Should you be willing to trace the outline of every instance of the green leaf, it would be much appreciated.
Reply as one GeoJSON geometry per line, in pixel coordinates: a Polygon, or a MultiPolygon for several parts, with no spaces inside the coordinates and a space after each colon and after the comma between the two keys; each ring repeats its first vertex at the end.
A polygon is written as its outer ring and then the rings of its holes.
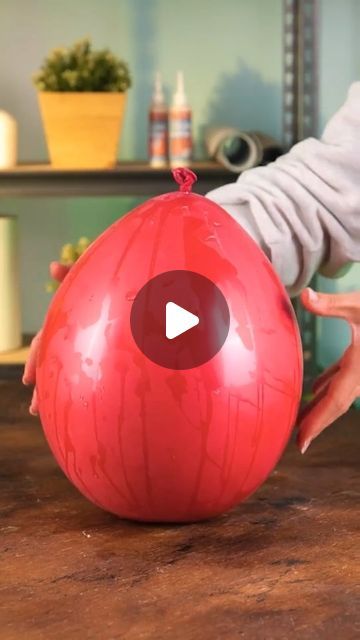
{"type": "Polygon", "coordinates": [[[89,38],[85,38],[66,48],[57,48],[50,52],[38,72],[33,75],[33,83],[40,91],[81,92],[85,91],[96,92],[124,92],[132,86],[132,80],[127,63],[113,54],[107,49],[94,51],[89,38]]]}

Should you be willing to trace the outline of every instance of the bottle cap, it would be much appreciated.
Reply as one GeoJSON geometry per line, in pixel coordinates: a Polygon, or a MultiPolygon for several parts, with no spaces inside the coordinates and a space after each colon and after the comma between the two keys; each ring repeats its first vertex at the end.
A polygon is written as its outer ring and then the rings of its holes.
{"type": "Polygon", "coordinates": [[[165,98],[163,90],[162,78],[160,72],[156,72],[155,76],[155,80],[153,93],[152,100],[152,104],[157,106],[164,105],[165,103],[165,98]]]}

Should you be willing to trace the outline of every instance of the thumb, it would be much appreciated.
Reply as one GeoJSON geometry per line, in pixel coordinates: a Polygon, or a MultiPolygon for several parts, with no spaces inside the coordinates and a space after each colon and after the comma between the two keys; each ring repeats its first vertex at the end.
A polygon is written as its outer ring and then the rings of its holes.
{"type": "Polygon", "coordinates": [[[351,320],[354,313],[354,308],[360,306],[360,296],[357,292],[352,293],[338,294],[326,294],[315,292],[310,288],[306,288],[301,294],[301,301],[304,307],[309,311],[318,315],[323,316],[337,317],[352,321],[351,320]]]}

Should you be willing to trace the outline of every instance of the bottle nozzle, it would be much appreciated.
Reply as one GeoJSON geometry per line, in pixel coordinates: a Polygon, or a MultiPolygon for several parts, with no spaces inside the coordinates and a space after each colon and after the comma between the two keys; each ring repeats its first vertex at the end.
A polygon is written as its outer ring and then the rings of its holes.
{"type": "Polygon", "coordinates": [[[156,105],[163,104],[165,102],[163,89],[162,78],[161,74],[158,70],[155,74],[155,80],[154,84],[153,99],[152,97],[153,104],[158,104],[156,105]]]}
{"type": "Polygon", "coordinates": [[[187,98],[185,92],[184,80],[184,76],[183,71],[178,71],[177,76],[176,91],[174,95],[174,105],[179,106],[186,106],[187,104],[187,98]]]}
{"type": "Polygon", "coordinates": [[[183,71],[178,71],[177,74],[177,92],[182,93],[184,92],[184,76],[183,71]]]}

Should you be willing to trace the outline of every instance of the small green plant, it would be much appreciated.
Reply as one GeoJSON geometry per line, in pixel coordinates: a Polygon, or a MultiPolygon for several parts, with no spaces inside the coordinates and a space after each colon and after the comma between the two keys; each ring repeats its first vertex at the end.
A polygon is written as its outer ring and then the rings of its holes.
{"type": "MultiPolygon", "coordinates": [[[[81,237],[76,244],[66,243],[68,244],[63,245],[60,251],[59,262],[67,267],[71,267],[87,249],[91,245],[91,240],[86,237],[81,237]]],[[[56,280],[52,280],[46,283],[46,291],[49,293],[53,293],[58,289],[59,284],[56,280]]]]}
{"type": "Polygon", "coordinates": [[[89,39],[83,39],[69,48],[57,49],[53,50],[45,60],[39,71],[34,75],[33,80],[36,87],[41,91],[66,92],[125,92],[131,85],[131,77],[127,63],[113,55],[108,49],[98,50],[93,50],[89,39]]]}

